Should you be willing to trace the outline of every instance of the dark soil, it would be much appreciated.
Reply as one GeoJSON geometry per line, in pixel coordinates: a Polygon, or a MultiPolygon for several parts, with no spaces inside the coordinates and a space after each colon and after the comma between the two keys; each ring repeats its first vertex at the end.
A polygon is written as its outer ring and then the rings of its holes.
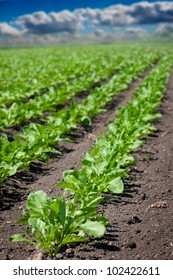
{"type": "MultiPolygon", "coordinates": [[[[160,110],[163,112],[163,118],[156,122],[157,131],[152,135],[146,138],[146,144],[141,148],[135,151],[136,165],[132,167],[129,173],[130,177],[125,183],[125,191],[123,195],[119,196],[110,194],[106,195],[103,204],[99,207],[101,212],[109,219],[110,223],[105,236],[101,239],[91,241],[74,247],[70,246],[57,255],[57,259],[157,259],[173,259],[173,159],[173,131],[172,127],[173,113],[173,78],[172,76],[160,110]]],[[[93,144],[96,137],[101,133],[106,131],[108,122],[114,119],[115,113],[115,107],[124,105],[131,97],[132,92],[142,79],[136,81],[131,87],[128,92],[121,93],[107,107],[108,111],[98,116],[94,117],[92,131],[88,131],[81,127],[74,131],[72,136],[75,141],[74,143],[61,143],[60,149],[63,153],[51,159],[50,163],[46,165],[39,162],[35,162],[31,164],[30,171],[23,171],[7,181],[3,189],[6,193],[6,200],[2,205],[4,210],[1,212],[0,253],[0,259],[32,259],[47,258],[42,254],[37,254],[34,248],[25,244],[8,242],[8,236],[17,233],[22,232],[22,228],[15,224],[16,219],[20,217],[22,209],[25,204],[25,200],[29,192],[38,189],[42,189],[53,196],[61,193],[61,190],[52,186],[56,183],[62,180],[62,174],[64,170],[81,168],[80,160],[93,144]]]]}

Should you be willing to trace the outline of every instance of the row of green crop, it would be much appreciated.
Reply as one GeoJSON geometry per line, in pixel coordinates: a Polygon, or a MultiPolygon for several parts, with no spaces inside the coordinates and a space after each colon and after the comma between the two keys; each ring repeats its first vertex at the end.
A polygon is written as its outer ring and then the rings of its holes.
{"type": "MultiPolygon", "coordinates": [[[[8,79],[4,79],[2,74],[0,77],[0,83],[1,95],[0,99],[1,103],[5,104],[9,104],[14,101],[18,101],[31,96],[34,94],[37,95],[45,89],[49,88],[49,87],[65,81],[72,78],[77,77],[89,71],[92,71],[92,65],[94,66],[97,61],[101,60],[102,57],[106,56],[106,52],[101,56],[99,52],[94,56],[90,53],[83,51],[85,53],[79,52],[78,56],[73,54],[68,53],[64,56],[62,51],[57,52],[57,50],[53,54],[53,49],[47,57],[45,53],[38,54],[38,50],[34,55],[29,55],[29,59],[27,62],[26,52],[22,59],[23,64],[18,62],[18,56],[16,59],[17,61],[14,61],[14,66],[16,70],[15,76],[14,77],[13,68],[9,70],[9,75],[8,79]],[[12,77],[9,77],[11,73],[12,77]]],[[[5,66],[2,64],[0,69],[4,70],[5,66]]],[[[8,63],[8,58],[6,58],[6,63],[8,63]]]]}
{"type": "MultiPolygon", "coordinates": [[[[29,120],[32,118],[38,118],[42,117],[43,113],[47,111],[51,111],[58,105],[62,105],[66,103],[66,101],[82,91],[87,90],[95,83],[99,82],[100,80],[105,79],[110,75],[119,70],[123,71],[127,67],[128,67],[132,64],[134,64],[136,59],[142,58],[144,56],[136,51],[133,55],[132,53],[129,59],[129,53],[122,56],[120,55],[112,56],[111,52],[108,57],[103,55],[101,58],[97,57],[97,60],[94,61],[94,66],[92,65],[93,61],[89,61],[91,66],[86,74],[72,81],[67,82],[57,88],[50,87],[49,91],[40,96],[36,96],[34,99],[27,103],[21,103],[17,102],[13,103],[11,107],[8,110],[5,105],[0,110],[1,119],[0,120],[0,128],[7,128],[12,126],[29,120]],[[134,62],[131,62],[133,58],[134,62]]],[[[86,71],[84,64],[83,67],[86,71]]]]}
{"type": "Polygon", "coordinates": [[[93,56],[98,56],[96,55],[100,53],[105,54],[117,50],[117,48],[113,46],[107,48],[103,46],[98,46],[97,50],[92,47],[78,47],[50,48],[22,49],[12,50],[8,50],[4,51],[0,50],[0,57],[1,61],[0,70],[0,82],[5,81],[12,81],[17,82],[18,78],[28,81],[34,78],[39,77],[40,74],[45,77],[50,76],[56,73],[58,74],[58,71],[66,71],[70,70],[71,74],[73,74],[71,71],[71,64],[74,65],[74,64],[78,65],[80,58],[81,61],[86,60],[93,56]],[[59,66],[64,69],[59,69],[59,66]]]}
{"type": "MultiPolygon", "coordinates": [[[[90,71],[90,72],[95,71],[95,63],[98,64],[101,60],[101,67],[103,67],[112,60],[110,59],[117,55],[113,48],[109,48],[109,50],[103,49],[98,49],[97,53],[94,49],[87,49],[81,50],[68,51],[59,49],[46,50],[46,51],[37,49],[37,51],[32,53],[24,51],[24,53],[17,53],[16,58],[15,56],[11,63],[13,67],[9,69],[8,74],[9,75],[8,79],[4,79],[2,71],[7,68],[8,69],[9,60],[11,60],[11,55],[9,58],[8,56],[4,58],[6,62],[4,66],[3,62],[0,67],[0,104],[10,104],[15,101],[19,101],[24,98],[28,98],[33,95],[39,95],[43,91],[47,90],[51,87],[68,80],[73,78],[78,77],[90,71]],[[18,56],[22,57],[20,62],[18,56]]],[[[118,55],[124,53],[119,51],[118,55]]]]}
{"type": "Polygon", "coordinates": [[[22,218],[18,220],[19,224],[25,225],[26,235],[16,234],[9,239],[14,242],[23,241],[35,245],[37,249],[41,248],[47,251],[51,256],[55,256],[62,246],[66,244],[86,241],[88,236],[101,237],[104,235],[108,222],[104,216],[98,214],[97,206],[103,199],[103,192],[112,192],[118,194],[123,193],[123,183],[122,179],[127,176],[127,165],[134,163],[134,158],[129,154],[135,149],[144,144],[140,137],[149,134],[155,130],[152,121],[160,116],[157,109],[163,97],[163,92],[167,84],[171,71],[171,67],[173,64],[173,57],[169,56],[164,56],[159,64],[149,73],[147,77],[134,94],[134,98],[124,107],[118,111],[115,121],[109,124],[109,128],[108,132],[97,139],[96,144],[90,153],[87,153],[86,157],[82,161],[82,169],[78,170],[69,170],[64,172],[64,182],[57,184],[65,189],[63,196],[56,198],[49,197],[42,191],[37,191],[29,195],[27,202],[26,209],[23,213],[22,218]],[[66,196],[69,191],[73,196],[72,200],[67,200],[66,196]]]}
{"type": "MultiPolygon", "coordinates": [[[[59,75],[60,78],[63,73],[74,75],[73,71],[78,70],[74,67],[79,65],[80,60],[83,62],[91,58],[94,53],[91,49],[90,52],[87,48],[83,50],[71,50],[61,49],[50,49],[22,50],[6,52],[6,55],[1,56],[1,51],[0,54],[1,61],[0,74],[1,79],[0,82],[1,88],[6,89],[11,86],[4,82],[14,82],[14,86],[18,86],[18,82],[25,82],[30,81],[33,79],[47,78],[49,76],[59,75]]],[[[106,53],[106,49],[105,52],[103,50],[102,54],[106,53]]],[[[99,52],[95,54],[96,57],[99,52]]]]}
{"type": "Polygon", "coordinates": [[[68,140],[63,136],[72,129],[76,128],[77,124],[82,123],[89,126],[91,122],[90,117],[103,111],[103,107],[112,100],[113,96],[117,95],[122,90],[127,89],[129,84],[141,73],[148,67],[150,67],[157,58],[158,60],[158,54],[143,55],[143,59],[139,58],[135,65],[132,65],[119,74],[115,75],[108,83],[103,85],[99,88],[94,89],[86,99],[81,104],[77,104],[73,102],[70,108],[66,110],[62,110],[49,116],[45,121],[46,126],[32,123],[24,128],[22,133],[14,135],[14,141],[9,142],[6,135],[1,135],[0,140],[0,185],[10,176],[15,174],[18,170],[29,167],[30,162],[33,160],[43,160],[45,161],[49,159],[48,152],[58,153],[58,151],[53,148],[58,146],[59,141],[64,140],[68,140]]]}

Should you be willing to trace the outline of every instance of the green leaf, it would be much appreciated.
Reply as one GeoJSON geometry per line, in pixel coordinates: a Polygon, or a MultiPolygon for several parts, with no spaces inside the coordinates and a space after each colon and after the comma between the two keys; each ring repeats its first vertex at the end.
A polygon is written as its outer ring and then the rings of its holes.
{"type": "Polygon", "coordinates": [[[100,196],[97,195],[96,199],[94,196],[94,199],[92,198],[87,201],[87,206],[89,207],[98,205],[101,201],[103,201],[104,198],[100,196]]]}
{"type": "Polygon", "coordinates": [[[98,174],[98,176],[101,174],[107,165],[108,164],[107,161],[103,161],[105,162],[96,162],[92,164],[92,166],[97,174],[98,174]]]}
{"type": "Polygon", "coordinates": [[[92,121],[91,120],[88,116],[85,116],[81,118],[81,121],[84,126],[91,126],[92,125],[92,121]]]}
{"type": "Polygon", "coordinates": [[[63,176],[64,180],[70,183],[73,183],[74,182],[74,178],[75,180],[78,179],[79,175],[79,171],[77,170],[67,170],[63,172],[63,176]]]}
{"type": "Polygon", "coordinates": [[[55,186],[62,187],[60,188],[74,189],[74,185],[71,183],[64,182],[60,182],[60,183],[55,184],[55,186]]]}
{"type": "Polygon", "coordinates": [[[29,209],[31,213],[29,214],[33,217],[37,217],[44,216],[44,208],[48,203],[47,194],[45,192],[41,191],[37,191],[35,192],[30,194],[27,201],[27,205],[28,211],[29,209]]]}
{"type": "Polygon", "coordinates": [[[58,213],[59,214],[60,205],[60,201],[61,200],[57,199],[49,206],[49,210],[50,208],[55,214],[57,218],[58,213]]]}
{"type": "Polygon", "coordinates": [[[61,224],[64,225],[66,216],[66,204],[64,199],[62,198],[60,199],[59,200],[60,204],[59,209],[59,216],[61,224]]]}
{"type": "Polygon", "coordinates": [[[143,145],[143,141],[141,140],[137,140],[133,142],[130,146],[131,149],[135,149],[141,147],[143,145]]]}
{"type": "Polygon", "coordinates": [[[84,207],[80,210],[77,210],[75,213],[75,221],[76,221],[80,219],[80,220],[91,217],[91,216],[95,216],[96,214],[96,207],[84,207]]]}
{"type": "Polygon", "coordinates": [[[63,239],[62,243],[63,245],[71,243],[79,242],[83,242],[88,241],[88,238],[78,236],[77,234],[69,234],[63,239]]]}
{"type": "Polygon", "coordinates": [[[108,125],[109,129],[110,132],[115,133],[117,130],[117,125],[113,122],[108,125]]]}
{"type": "Polygon", "coordinates": [[[45,229],[46,223],[41,220],[37,218],[29,218],[28,222],[30,226],[32,226],[33,229],[35,230],[35,229],[39,231],[42,235],[45,235],[45,229]]]}
{"type": "Polygon", "coordinates": [[[107,187],[110,191],[117,194],[121,194],[124,190],[124,185],[122,179],[119,177],[111,181],[107,187]]]}
{"type": "Polygon", "coordinates": [[[87,232],[87,233],[92,235],[93,236],[97,238],[99,238],[103,236],[106,230],[106,229],[102,222],[87,220],[87,222],[81,225],[81,228],[87,232]]]}
{"type": "Polygon", "coordinates": [[[23,242],[32,243],[33,245],[33,242],[32,242],[25,237],[24,235],[20,234],[16,234],[9,237],[9,239],[10,241],[15,242],[23,242]]]}
{"type": "Polygon", "coordinates": [[[22,218],[18,219],[17,222],[19,224],[23,224],[23,225],[28,223],[28,220],[30,216],[26,211],[23,211],[22,216],[22,218]]]}

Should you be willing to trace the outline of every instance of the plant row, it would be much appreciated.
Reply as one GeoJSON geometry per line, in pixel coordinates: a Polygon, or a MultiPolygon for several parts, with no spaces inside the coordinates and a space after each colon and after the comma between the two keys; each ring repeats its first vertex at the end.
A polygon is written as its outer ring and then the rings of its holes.
{"type": "Polygon", "coordinates": [[[103,85],[99,88],[94,89],[86,99],[80,104],[73,102],[70,108],[66,110],[62,110],[51,115],[45,120],[45,125],[43,125],[32,123],[24,128],[22,133],[14,135],[14,141],[9,142],[7,135],[1,135],[0,140],[0,184],[2,184],[7,177],[14,175],[19,170],[29,168],[30,162],[34,160],[40,160],[47,161],[49,158],[48,152],[59,153],[57,147],[59,142],[63,140],[68,140],[64,135],[71,131],[72,129],[76,128],[77,124],[81,123],[84,125],[90,125],[92,116],[105,110],[101,109],[109,102],[112,100],[113,96],[117,95],[122,90],[127,89],[129,84],[141,73],[148,67],[150,67],[158,57],[157,53],[152,55],[143,56],[143,60],[139,59],[134,66],[133,64],[121,73],[114,76],[112,78],[108,83],[103,85]]]}
{"type": "Polygon", "coordinates": [[[64,172],[64,181],[57,185],[66,189],[61,197],[56,198],[52,198],[42,191],[37,191],[30,194],[27,201],[26,209],[23,213],[22,218],[17,221],[25,227],[26,235],[16,234],[9,238],[14,242],[21,241],[31,243],[38,249],[43,249],[53,256],[60,250],[63,245],[85,241],[92,236],[98,238],[103,236],[109,223],[106,218],[99,214],[97,208],[98,204],[102,202],[104,192],[112,192],[116,194],[122,193],[124,189],[123,182],[123,178],[127,177],[127,166],[136,162],[130,153],[143,144],[142,136],[150,134],[156,129],[151,122],[155,119],[161,116],[157,109],[162,100],[164,91],[168,81],[173,63],[173,57],[168,56],[164,56],[157,66],[149,73],[147,77],[135,92],[133,97],[126,106],[118,110],[115,121],[109,124],[109,129],[106,133],[97,138],[95,145],[82,161],[82,168],[79,170],[69,170],[64,172]],[[72,199],[66,199],[68,192],[72,195],[72,199]]]}
{"type": "MultiPolygon", "coordinates": [[[[49,91],[40,96],[37,96],[29,102],[25,103],[21,103],[17,102],[13,103],[9,109],[5,106],[0,109],[0,113],[1,117],[0,122],[0,128],[8,128],[17,124],[21,124],[22,122],[27,121],[33,118],[41,118],[44,112],[48,112],[54,110],[55,107],[59,105],[65,105],[66,101],[79,93],[83,91],[89,90],[93,85],[106,78],[110,75],[117,71],[121,71],[132,64],[131,59],[128,54],[127,56],[103,57],[99,61],[98,59],[94,61],[94,67],[91,61],[90,71],[80,77],[75,79],[72,81],[68,81],[57,88],[51,87],[50,86],[49,91]]],[[[139,54],[135,52],[134,56],[134,60],[138,58],[139,54]]]]}
{"type": "MultiPolygon", "coordinates": [[[[92,47],[86,47],[82,48],[78,47],[62,48],[54,48],[20,49],[16,50],[4,51],[0,50],[1,65],[0,68],[0,82],[5,81],[12,81],[17,82],[18,78],[24,81],[30,80],[35,77],[36,79],[40,75],[49,75],[58,74],[59,71],[68,72],[69,68],[69,73],[74,74],[71,71],[75,65],[79,65],[79,61],[85,61],[95,55],[103,53],[103,55],[110,52],[115,53],[116,48],[112,46],[106,48],[102,46],[98,46],[97,51],[92,47]]],[[[4,84],[5,88],[8,85],[4,84]]]]}
{"type": "Polygon", "coordinates": [[[116,53],[112,47],[108,50],[100,48],[97,53],[94,49],[86,49],[82,50],[84,51],[75,49],[74,51],[57,49],[43,50],[38,49],[32,53],[24,51],[15,55],[13,59],[11,57],[5,57],[5,64],[2,63],[0,68],[1,72],[0,79],[0,106],[4,107],[6,105],[34,96],[39,95],[46,91],[49,91],[49,88],[57,86],[59,84],[80,76],[88,72],[95,72],[95,65],[100,64],[102,68],[108,63],[110,63],[112,58],[119,55],[123,52],[116,53]],[[8,79],[3,78],[3,70],[7,71],[8,68],[8,79]]]}

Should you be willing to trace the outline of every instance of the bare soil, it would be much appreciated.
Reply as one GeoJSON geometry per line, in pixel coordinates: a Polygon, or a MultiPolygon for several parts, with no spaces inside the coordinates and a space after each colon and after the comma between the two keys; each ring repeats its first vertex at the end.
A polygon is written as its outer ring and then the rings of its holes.
{"type": "MultiPolygon", "coordinates": [[[[136,165],[132,167],[129,173],[130,177],[125,183],[125,191],[123,195],[119,196],[110,194],[105,196],[103,204],[99,207],[101,212],[109,219],[110,223],[104,238],[96,240],[94,239],[89,242],[65,248],[55,257],[59,259],[130,259],[173,259],[173,159],[173,131],[172,127],[173,113],[173,77],[171,77],[163,102],[160,109],[163,115],[162,119],[155,122],[157,129],[155,133],[146,138],[146,144],[141,148],[135,151],[136,165]]],[[[89,132],[82,127],[80,127],[70,135],[74,139],[74,143],[61,143],[60,148],[63,155],[54,156],[47,165],[40,162],[33,162],[29,171],[23,171],[19,172],[5,183],[3,189],[4,198],[1,203],[0,250],[0,259],[48,259],[48,257],[41,253],[37,253],[34,248],[25,244],[8,242],[8,238],[11,234],[22,232],[22,228],[14,222],[21,216],[21,212],[26,200],[27,195],[32,191],[38,189],[42,189],[52,196],[61,194],[61,190],[53,185],[62,180],[62,174],[64,170],[81,168],[80,160],[94,143],[96,137],[107,130],[107,125],[115,116],[115,109],[119,106],[123,106],[130,98],[137,85],[142,81],[142,77],[132,84],[128,91],[120,94],[107,106],[108,111],[93,118],[93,124],[92,128],[89,132]]]]}

